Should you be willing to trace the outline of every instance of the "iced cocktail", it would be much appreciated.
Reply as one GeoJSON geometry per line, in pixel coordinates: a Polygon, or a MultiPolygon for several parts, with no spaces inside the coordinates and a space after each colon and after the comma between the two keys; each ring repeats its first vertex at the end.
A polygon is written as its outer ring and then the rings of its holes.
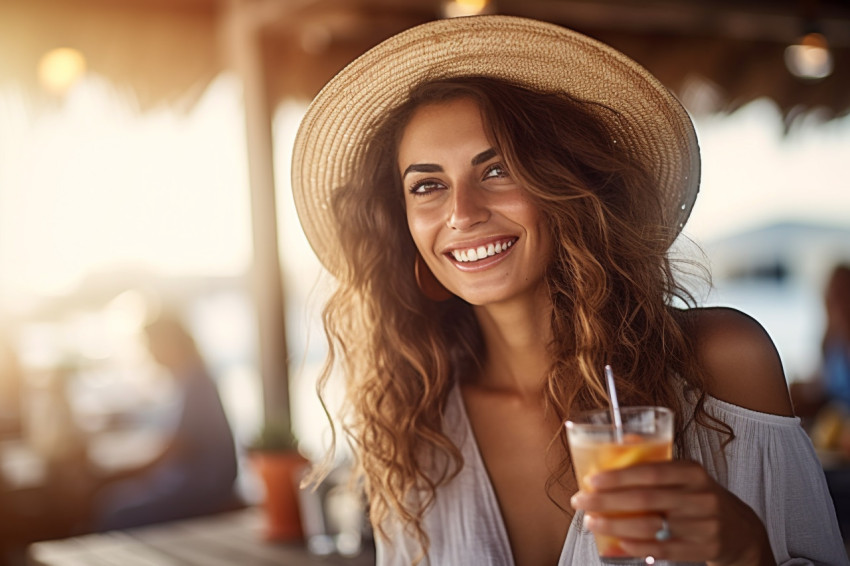
{"type": "MultiPolygon", "coordinates": [[[[583,413],[569,420],[566,424],[572,462],[580,490],[587,492],[594,491],[585,481],[588,477],[600,471],[627,467],[636,464],[670,460],[672,456],[673,416],[669,409],[658,407],[627,407],[620,409],[622,429],[618,431],[612,423],[610,411],[602,410],[583,413]]],[[[634,563],[635,559],[623,550],[617,537],[594,535],[598,550],[604,564],[625,564],[634,563]]]]}

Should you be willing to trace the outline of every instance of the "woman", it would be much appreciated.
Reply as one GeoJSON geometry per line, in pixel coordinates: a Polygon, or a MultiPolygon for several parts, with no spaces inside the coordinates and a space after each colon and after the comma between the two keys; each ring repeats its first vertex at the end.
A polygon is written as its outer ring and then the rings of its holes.
{"type": "Polygon", "coordinates": [[[845,408],[850,407],[850,265],[838,265],[833,269],[828,282],[824,298],[826,317],[826,326],[822,345],[823,359],[822,376],[827,396],[841,403],[845,408]]]}
{"type": "Polygon", "coordinates": [[[293,187],[302,225],[317,255],[340,283],[324,314],[332,351],[327,372],[339,361],[346,379],[345,429],[357,455],[378,536],[378,564],[599,564],[590,531],[621,536],[632,555],[724,565],[846,563],[823,475],[792,412],[778,356],[761,326],[735,310],[689,308],[690,296],[675,283],[667,251],[690,211],[698,186],[699,152],[690,119],[673,97],[640,67],[609,47],[554,25],[511,17],[489,16],[434,22],[397,35],[359,58],[330,82],[310,106],[295,143],[293,187]],[[601,374],[605,363],[613,364],[622,403],[671,406],[677,416],[676,461],[598,474],[595,494],[578,493],[561,423],[575,412],[607,405],[601,374]],[[649,510],[648,516],[611,518],[612,511],[649,510]]]}

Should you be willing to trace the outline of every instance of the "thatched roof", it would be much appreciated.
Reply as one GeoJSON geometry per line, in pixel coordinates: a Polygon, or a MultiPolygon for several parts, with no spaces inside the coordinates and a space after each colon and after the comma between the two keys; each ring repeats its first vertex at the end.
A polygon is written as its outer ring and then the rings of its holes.
{"type": "Polygon", "coordinates": [[[40,58],[50,50],[59,47],[72,47],[85,55],[88,71],[108,78],[121,90],[127,89],[143,109],[161,103],[191,102],[224,67],[217,34],[221,8],[213,1],[125,0],[4,0],[0,5],[0,86],[18,86],[38,102],[50,102],[50,94],[40,87],[37,72],[40,58]]]}
{"type": "MultiPolygon", "coordinates": [[[[13,83],[41,97],[35,70],[40,57],[52,47],[71,46],[85,54],[89,71],[105,76],[134,95],[142,109],[159,103],[191,104],[211,79],[230,65],[227,33],[236,12],[253,20],[260,37],[270,96],[274,102],[290,97],[310,98],[332,74],[366,49],[397,31],[440,16],[441,1],[437,0],[6,0],[0,3],[0,86],[13,83]]],[[[751,0],[732,2],[716,0],[597,0],[498,0],[495,5],[496,12],[540,18],[571,27],[614,45],[643,64],[678,94],[693,111],[730,111],[758,97],[771,97],[787,116],[816,107],[828,118],[850,112],[850,3],[840,0],[814,2],[751,0]],[[833,75],[815,83],[794,78],[784,66],[783,50],[801,34],[806,17],[813,15],[830,42],[835,64],[833,75]]]]}

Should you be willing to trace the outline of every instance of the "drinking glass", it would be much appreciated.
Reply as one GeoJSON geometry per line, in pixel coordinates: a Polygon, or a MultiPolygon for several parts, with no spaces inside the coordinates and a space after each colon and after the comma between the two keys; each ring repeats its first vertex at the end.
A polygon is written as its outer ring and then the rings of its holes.
{"type": "MultiPolygon", "coordinates": [[[[619,431],[612,423],[611,412],[607,410],[588,411],[568,420],[566,424],[572,462],[580,491],[593,492],[592,487],[586,481],[588,477],[600,471],[622,468],[642,463],[672,460],[673,414],[668,408],[647,406],[643,407],[625,407],[620,409],[622,427],[619,431]]],[[[616,537],[593,534],[602,563],[615,565],[643,563],[643,559],[629,556],[616,537]]],[[[648,513],[632,512],[618,516],[640,516],[648,513]]]]}

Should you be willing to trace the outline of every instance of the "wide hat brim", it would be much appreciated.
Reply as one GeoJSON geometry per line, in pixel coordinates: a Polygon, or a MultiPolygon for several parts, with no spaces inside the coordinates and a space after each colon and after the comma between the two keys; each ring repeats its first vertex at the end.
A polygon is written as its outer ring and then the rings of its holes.
{"type": "Polygon", "coordinates": [[[292,184],[295,205],[306,237],[323,265],[333,274],[341,273],[343,261],[330,203],[332,193],[348,181],[375,123],[382,114],[405,101],[412,86],[424,80],[469,75],[484,75],[503,79],[543,91],[560,91],[615,111],[599,114],[614,130],[618,140],[651,172],[665,208],[665,221],[678,233],[685,224],[698,193],[700,173],[699,148],[693,124],[679,101],[647,70],[612,47],[571,30],[547,22],[509,16],[491,15],[439,20],[413,27],[388,39],[361,55],[331,79],[310,104],[296,136],[293,153],[292,184]]]}

